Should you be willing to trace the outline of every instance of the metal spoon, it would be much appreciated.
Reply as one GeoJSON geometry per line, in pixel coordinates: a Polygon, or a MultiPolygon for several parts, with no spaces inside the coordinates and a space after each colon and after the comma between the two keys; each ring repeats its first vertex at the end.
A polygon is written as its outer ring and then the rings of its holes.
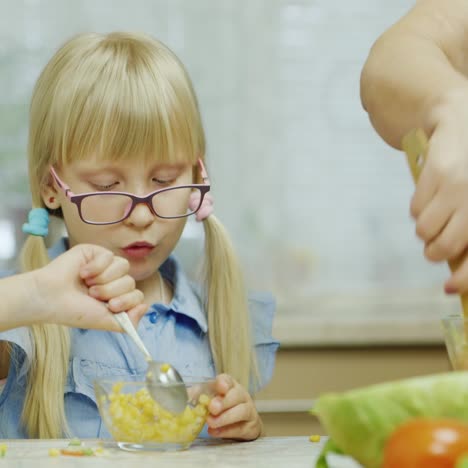
{"type": "Polygon", "coordinates": [[[149,393],[154,400],[167,410],[175,414],[182,413],[187,405],[188,399],[187,390],[182,378],[176,369],[169,364],[153,360],[151,356],[132,323],[126,312],[122,312],[113,315],[122,328],[133,340],[139,349],[144,355],[148,365],[148,369],[146,375],[146,382],[149,393]]]}

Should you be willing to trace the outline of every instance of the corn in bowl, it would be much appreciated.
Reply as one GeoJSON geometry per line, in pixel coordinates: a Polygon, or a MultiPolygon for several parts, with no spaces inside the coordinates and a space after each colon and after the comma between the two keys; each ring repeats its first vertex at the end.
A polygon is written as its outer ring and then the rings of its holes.
{"type": "Polygon", "coordinates": [[[94,385],[99,412],[108,430],[120,448],[127,450],[180,450],[187,449],[197,437],[205,424],[208,413],[208,405],[214,395],[215,379],[198,379],[185,383],[189,397],[188,403],[184,411],[179,414],[174,414],[166,410],[154,400],[150,396],[145,382],[125,382],[114,380],[97,380],[94,385]]]}

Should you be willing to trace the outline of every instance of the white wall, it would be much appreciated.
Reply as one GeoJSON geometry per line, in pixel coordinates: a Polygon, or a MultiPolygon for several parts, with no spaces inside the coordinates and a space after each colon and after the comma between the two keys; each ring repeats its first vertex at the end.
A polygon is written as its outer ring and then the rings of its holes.
{"type": "Polygon", "coordinates": [[[198,92],[207,133],[209,166],[218,214],[230,230],[245,265],[251,286],[273,290],[282,304],[316,304],[317,298],[338,295],[395,294],[440,289],[448,270],[443,266],[435,266],[425,262],[408,213],[412,184],[403,155],[386,146],[374,133],[359,102],[359,73],[369,49],[378,34],[397,19],[414,3],[409,0],[152,0],[65,1],[61,0],[0,0],[0,183],[0,218],[11,217],[12,209],[21,210],[25,208],[25,154],[28,100],[35,78],[56,47],[72,34],[83,31],[144,30],[171,46],[187,66],[198,92]]]}

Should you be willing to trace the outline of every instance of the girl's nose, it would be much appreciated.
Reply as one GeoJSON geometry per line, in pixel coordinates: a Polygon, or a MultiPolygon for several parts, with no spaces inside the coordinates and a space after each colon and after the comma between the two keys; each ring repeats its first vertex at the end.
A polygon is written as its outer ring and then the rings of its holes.
{"type": "Polygon", "coordinates": [[[132,225],[136,227],[145,227],[153,223],[156,217],[150,208],[146,203],[142,202],[137,204],[133,209],[128,218],[124,220],[127,224],[132,225]]]}

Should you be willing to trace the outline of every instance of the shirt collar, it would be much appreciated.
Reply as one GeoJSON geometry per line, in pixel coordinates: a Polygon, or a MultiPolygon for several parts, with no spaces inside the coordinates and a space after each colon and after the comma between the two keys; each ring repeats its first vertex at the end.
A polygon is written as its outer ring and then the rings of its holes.
{"type": "MultiPolygon", "coordinates": [[[[174,293],[173,298],[170,304],[166,306],[158,304],[158,310],[170,311],[187,316],[195,321],[203,332],[206,333],[208,329],[208,324],[204,309],[200,291],[195,285],[191,283],[180,264],[174,256],[169,256],[167,260],[162,264],[160,270],[163,277],[172,284],[174,293]]],[[[50,259],[53,259],[68,250],[68,238],[62,238],[48,250],[50,259]]],[[[155,304],[152,304],[151,309],[155,309],[155,304]]]]}
{"type": "Polygon", "coordinates": [[[169,256],[167,260],[161,266],[160,270],[163,277],[172,284],[174,293],[171,303],[167,306],[169,310],[182,314],[196,321],[201,330],[206,333],[208,329],[207,319],[204,310],[203,303],[199,289],[189,280],[177,259],[173,256],[169,256]]]}

